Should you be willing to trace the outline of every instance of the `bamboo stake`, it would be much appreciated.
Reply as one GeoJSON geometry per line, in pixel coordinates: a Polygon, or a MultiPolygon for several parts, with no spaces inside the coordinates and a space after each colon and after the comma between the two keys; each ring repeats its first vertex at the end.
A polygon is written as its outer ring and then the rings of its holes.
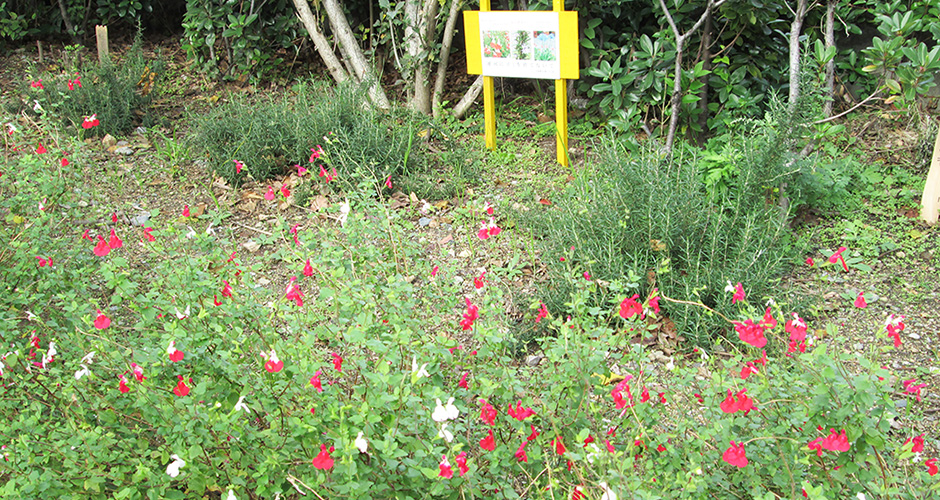
{"type": "Polygon", "coordinates": [[[938,223],[938,212],[940,212],[940,126],[938,130],[932,157],[930,169],[928,173],[923,194],[921,203],[922,207],[921,214],[921,218],[931,225],[938,223]]]}
{"type": "Polygon", "coordinates": [[[104,63],[109,61],[108,32],[106,26],[96,25],[95,29],[96,33],[98,56],[99,63],[104,63]]]}

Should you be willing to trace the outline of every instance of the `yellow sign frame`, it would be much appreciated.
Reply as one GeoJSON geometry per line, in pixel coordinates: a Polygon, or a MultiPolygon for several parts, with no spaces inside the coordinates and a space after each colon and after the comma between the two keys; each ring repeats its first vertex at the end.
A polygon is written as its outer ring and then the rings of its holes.
{"type": "MultiPolygon", "coordinates": [[[[567,80],[579,78],[578,50],[578,22],[577,11],[564,11],[564,0],[553,0],[553,12],[559,12],[559,51],[560,79],[555,80],[555,95],[556,151],[557,161],[564,166],[569,166],[568,151],[568,113],[567,80]]],[[[483,51],[479,34],[479,12],[491,12],[489,0],[480,0],[480,11],[464,11],[464,18],[468,73],[482,75],[483,71],[482,59],[483,51]]],[[[494,82],[493,77],[484,75],[483,89],[484,97],[485,142],[487,149],[494,150],[496,146],[496,132],[494,82]]],[[[513,13],[525,14],[521,11],[513,13]]]]}

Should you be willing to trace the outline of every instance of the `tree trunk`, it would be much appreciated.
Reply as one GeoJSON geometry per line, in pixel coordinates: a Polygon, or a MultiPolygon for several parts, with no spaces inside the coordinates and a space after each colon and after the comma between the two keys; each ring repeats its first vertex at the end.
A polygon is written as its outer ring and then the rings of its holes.
{"type": "Polygon", "coordinates": [[[673,91],[671,98],[671,110],[670,123],[666,139],[665,149],[666,157],[671,158],[678,122],[681,105],[681,95],[682,89],[681,85],[683,52],[685,43],[690,35],[700,28],[712,9],[717,8],[726,0],[708,1],[705,11],[688,31],[681,34],[664,0],[658,0],[676,39],[676,52],[674,68],[675,73],[673,91]]]}
{"type": "MultiPolygon", "coordinates": [[[[828,117],[832,115],[835,95],[834,88],[835,64],[835,56],[826,63],[825,70],[825,91],[829,98],[824,104],[823,109],[824,116],[828,117]]],[[[828,0],[827,5],[825,32],[825,46],[827,50],[831,47],[835,47],[834,36],[834,11],[838,0],[828,0]]]]}
{"type": "MultiPolygon", "coordinates": [[[[708,135],[709,99],[709,79],[710,75],[706,74],[699,79],[703,85],[701,89],[701,98],[699,102],[699,110],[698,123],[701,130],[699,133],[699,145],[703,146],[708,135]]],[[[699,60],[703,61],[703,71],[711,72],[711,55],[712,15],[711,11],[707,11],[703,30],[701,50],[700,49],[699,60]]]]}
{"type": "Polygon", "coordinates": [[[455,25],[464,0],[452,0],[445,27],[442,44],[432,97],[431,104],[432,114],[436,119],[440,113],[439,108],[445,80],[449,57],[455,33],[455,25]]]}
{"type": "Polygon", "coordinates": [[[462,119],[473,103],[479,95],[483,87],[484,77],[480,74],[454,108],[454,116],[458,119],[462,119]]]}
{"type": "MultiPolygon", "coordinates": [[[[381,109],[390,109],[390,104],[386,95],[374,73],[369,66],[363,53],[350,27],[343,11],[337,0],[322,0],[322,4],[328,16],[334,35],[348,54],[348,62],[353,69],[358,81],[367,83],[369,87],[369,96],[375,106],[381,109]]],[[[296,2],[305,0],[293,0],[296,2]]]]}
{"type": "Polygon", "coordinates": [[[940,211],[940,127],[938,127],[937,137],[935,142],[930,169],[928,173],[922,198],[921,218],[931,225],[938,223],[938,211],[940,211]]]}
{"type": "Polygon", "coordinates": [[[800,49],[799,38],[803,22],[807,9],[807,0],[797,0],[797,6],[791,26],[789,41],[789,75],[790,83],[788,104],[790,113],[795,112],[800,93],[800,49]]]}
{"type": "Polygon", "coordinates": [[[429,49],[436,33],[436,23],[438,0],[407,0],[404,10],[405,20],[404,40],[403,45],[408,58],[406,71],[411,73],[413,78],[410,105],[413,109],[427,115],[431,115],[431,98],[429,49]]]}
{"type": "Polygon", "coordinates": [[[306,0],[293,0],[298,17],[308,32],[316,48],[318,53],[324,61],[330,74],[337,83],[345,81],[349,76],[327,40],[319,29],[317,20],[314,17],[306,0]]]}

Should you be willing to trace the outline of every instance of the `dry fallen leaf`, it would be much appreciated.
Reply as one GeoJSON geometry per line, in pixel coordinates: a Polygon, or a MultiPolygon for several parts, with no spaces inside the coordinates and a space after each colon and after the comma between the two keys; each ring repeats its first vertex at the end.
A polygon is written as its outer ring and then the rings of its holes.
{"type": "Polygon", "coordinates": [[[242,245],[245,249],[252,253],[256,252],[260,249],[260,245],[254,241],[253,240],[249,240],[242,244],[242,245]]]}
{"type": "Polygon", "coordinates": [[[326,196],[322,195],[317,195],[311,199],[310,204],[310,208],[317,211],[321,209],[329,206],[329,201],[326,196]]]}

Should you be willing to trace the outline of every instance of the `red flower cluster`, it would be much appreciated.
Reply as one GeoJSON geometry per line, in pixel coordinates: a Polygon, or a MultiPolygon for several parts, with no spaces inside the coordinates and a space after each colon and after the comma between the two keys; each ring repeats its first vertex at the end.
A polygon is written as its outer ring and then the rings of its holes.
{"type": "Polygon", "coordinates": [[[465,331],[472,329],[474,321],[479,317],[479,310],[478,306],[474,305],[470,302],[469,298],[465,298],[466,304],[466,310],[460,323],[461,328],[465,331]]]}
{"type": "Polygon", "coordinates": [[[816,450],[818,456],[822,456],[823,450],[827,450],[840,452],[844,452],[850,450],[850,444],[847,438],[845,429],[842,429],[840,433],[836,433],[835,429],[831,429],[829,435],[825,437],[819,437],[812,441],[807,445],[810,450],[816,450]]]}
{"type": "Polygon", "coordinates": [[[725,413],[734,413],[738,411],[744,411],[745,417],[754,407],[753,400],[750,399],[745,393],[747,389],[740,390],[736,395],[732,396],[732,390],[728,388],[726,398],[720,405],[720,409],[725,413]]]}

